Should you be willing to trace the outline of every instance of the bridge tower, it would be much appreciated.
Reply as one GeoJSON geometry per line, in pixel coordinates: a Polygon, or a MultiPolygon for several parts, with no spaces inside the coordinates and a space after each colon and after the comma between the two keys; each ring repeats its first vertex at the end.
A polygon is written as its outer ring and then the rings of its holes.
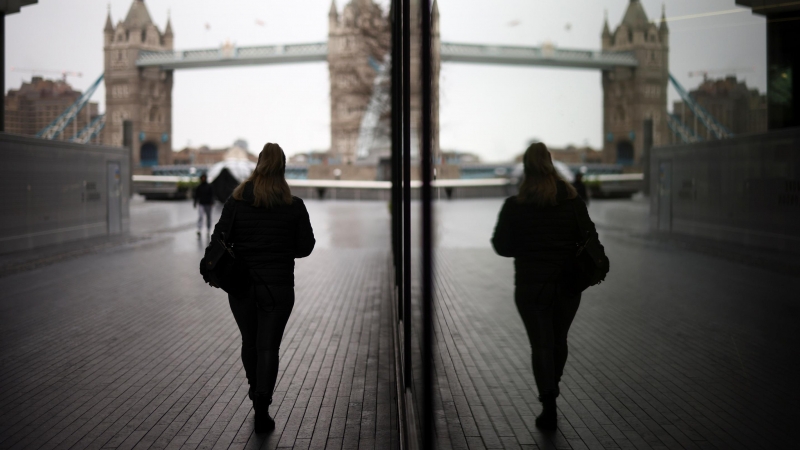
{"type": "MultiPolygon", "coordinates": [[[[378,5],[371,0],[351,0],[339,14],[334,0],[332,0],[329,15],[328,62],[330,77],[331,127],[331,154],[339,157],[344,164],[355,160],[360,124],[369,103],[376,73],[369,60],[380,63],[390,51],[391,39],[391,24],[378,5]]],[[[438,3],[434,0],[432,7],[432,76],[433,82],[432,89],[433,153],[438,156],[439,144],[438,122],[439,117],[440,33],[438,3]]],[[[411,104],[412,135],[416,137],[421,115],[419,81],[412,75],[411,104]]],[[[412,38],[412,73],[419,73],[419,41],[412,38]]],[[[389,127],[388,114],[379,126],[388,139],[389,127]]],[[[416,15],[410,22],[417,23],[416,15]]]]}
{"type": "Polygon", "coordinates": [[[123,145],[123,121],[130,120],[133,125],[133,168],[169,164],[171,160],[171,137],[173,73],[156,67],[138,68],[135,63],[141,51],[172,51],[174,38],[169,18],[163,34],[154,23],[143,0],[134,0],[124,21],[120,21],[114,26],[109,12],[104,30],[105,85],[106,89],[106,124],[103,134],[103,144],[118,146],[123,145]]]}
{"type": "Polygon", "coordinates": [[[331,155],[341,158],[341,163],[349,163],[355,161],[357,143],[361,121],[371,98],[376,71],[370,64],[370,59],[376,63],[381,64],[390,47],[390,31],[389,23],[380,7],[371,0],[350,0],[340,15],[333,0],[329,12],[328,62],[330,78],[331,134],[331,155]]]}
{"type": "Polygon", "coordinates": [[[667,87],[669,79],[668,54],[669,48],[669,35],[663,7],[660,25],[650,22],[639,0],[631,0],[621,23],[612,34],[609,29],[607,16],[602,34],[602,51],[633,52],[640,64],[635,68],[618,67],[602,73],[604,108],[604,135],[603,160],[607,163],[614,163],[641,168],[647,147],[668,144],[667,107],[667,87]]]}

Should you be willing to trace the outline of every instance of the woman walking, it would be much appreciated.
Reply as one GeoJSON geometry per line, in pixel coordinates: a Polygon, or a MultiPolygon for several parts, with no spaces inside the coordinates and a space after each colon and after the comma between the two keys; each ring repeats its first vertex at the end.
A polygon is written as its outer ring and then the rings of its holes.
{"type": "Polygon", "coordinates": [[[508,198],[501,209],[492,240],[494,248],[498,255],[515,258],[515,302],[527,332],[531,348],[533,371],[543,409],[535,424],[542,429],[556,429],[556,399],[559,394],[559,385],[567,358],[567,335],[580,303],[581,289],[570,282],[569,263],[576,250],[580,230],[588,231],[590,237],[597,239],[597,234],[586,207],[573,186],[561,179],[553,165],[550,153],[543,143],[533,143],[526,151],[524,157],[524,180],[520,186],[519,195],[508,198]]]}
{"type": "Polygon", "coordinates": [[[267,143],[260,154],[256,168],[249,178],[238,186],[224,205],[221,216],[212,236],[216,239],[232,225],[231,234],[236,256],[246,263],[254,284],[247,293],[239,297],[229,296],[230,307],[242,337],[241,359],[250,388],[249,395],[255,408],[255,431],[259,433],[274,430],[274,422],[268,411],[278,374],[279,350],[283,333],[294,304],[294,259],[308,256],[314,248],[315,241],[307,210],[302,200],[292,196],[285,178],[285,154],[278,144],[267,143]]]}

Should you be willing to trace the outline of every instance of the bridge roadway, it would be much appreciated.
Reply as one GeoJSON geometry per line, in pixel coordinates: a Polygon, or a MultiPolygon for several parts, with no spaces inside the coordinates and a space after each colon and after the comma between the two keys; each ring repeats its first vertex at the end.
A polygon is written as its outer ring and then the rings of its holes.
{"type": "MultiPolygon", "coordinates": [[[[316,252],[297,264],[297,304],[285,336],[275,404],[278,428],[268,439],[252,434],[252,411],[246,397],[246,383],[238,359],[238,333],[221,294],[204,285],[195,271],[204,244],[194,236],[192,207],[185,202],[135,204],[132,209],[132,232],[149,238],[0,278],[0,448],[390,448],[396,441],[389,301],[388,213],[384,202],[307,202],[318,239],[316,252]]],[[[438,203],[436,401],[439,448],[612,449],[709,449],[795,448],[798,440],[796,375],[800,350],[796,274],[782,274],[646,237],[646,204],[639,201],[596,201],[590,207],[613,264],[610,280],[586,293],[571,333],[571,354],[563,383],[558,433],[544,435],[532,425],[539,408],[529,364],[527,340],[513,303],[512,262],[496,256],[487,244],[501,200],[487,199],[438,203]]]]}

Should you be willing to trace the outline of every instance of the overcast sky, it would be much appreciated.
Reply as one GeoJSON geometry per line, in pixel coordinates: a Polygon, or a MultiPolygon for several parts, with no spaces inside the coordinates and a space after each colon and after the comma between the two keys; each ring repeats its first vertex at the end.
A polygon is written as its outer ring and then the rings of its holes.
{"type": "MultiPolygon", "coordinates": [[[[506,160],[523,151],[527,141],[535,137],[553,146],[586,143],[599,149],[602,139],[602,95],[599,71],[488,66],[444,63],[441,74],[441,147],[447,149],[476,152],[486,161],[506,160]]],[[[289,154],[329,148],[330,120],[328,69],[325,63],[305,63],[285,66],[176,70],[173,97],[173,144],[176,150],[188,145],[228,146],[237,138],[246,139],[255,152],[267,141],[279,142],[289,154]]],[[[440,0],[442,40],[453,42],[518,45],[538,45],[549,41],[562,48],[599,49],[605,9],[612,29],[618,25],[630,0],[440,0]]],[[[43,0],[6,19],[6,88],[17,88],[32,75],[12,68],[80,71],[84,76],[68,79],[75,88],[85,90],[103,71],[102,32],[108,6],[115,24],[126,15],[132,0],[43,0]]],[[[151,16],[162,31],[171,12],[176,49],[216,47],[226,40],[242,45],[326,42],[328,0],[145,0],[151,16]]],[[[689,89],[701,83],[702,77],[688,77],[689,71],[708,70],[717,78],[733,70],[751,86],[766,90],[765,20],[729,0],[667,0],[665,6],[670,28],[670,71],[689,89]]],[[[662,1],[641,0],[651,21],[660,18],[662,1]]],[[[94,97],[103,112],[105,92],[100,88],[94,97]]],[[[340,11],[346,0],[335,0],[340,11]]],[[[678,96],[671,90],[671,102],[678,96]]],[[[377,2],[385,7],[389,0],[377,2]]]]}

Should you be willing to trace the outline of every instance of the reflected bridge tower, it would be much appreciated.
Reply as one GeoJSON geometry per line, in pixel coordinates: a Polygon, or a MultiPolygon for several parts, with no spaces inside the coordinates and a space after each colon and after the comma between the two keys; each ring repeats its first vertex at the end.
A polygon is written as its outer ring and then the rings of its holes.
{"type": "Polygon", "coordinates": [[[603,162],[640,167],[647,147],[668,144],[667,105],[667,87],[669,79],[668,54],[669,50],[669,33],[663,8],[660,25],[650,22],[639,0],[631,0],[621,23],[612,34],[606,18],[602,34],[602,51],[607,52],[631,52],[639,62],[637,67],[620,66],[602,72],[603,104],[603,162]]]}

